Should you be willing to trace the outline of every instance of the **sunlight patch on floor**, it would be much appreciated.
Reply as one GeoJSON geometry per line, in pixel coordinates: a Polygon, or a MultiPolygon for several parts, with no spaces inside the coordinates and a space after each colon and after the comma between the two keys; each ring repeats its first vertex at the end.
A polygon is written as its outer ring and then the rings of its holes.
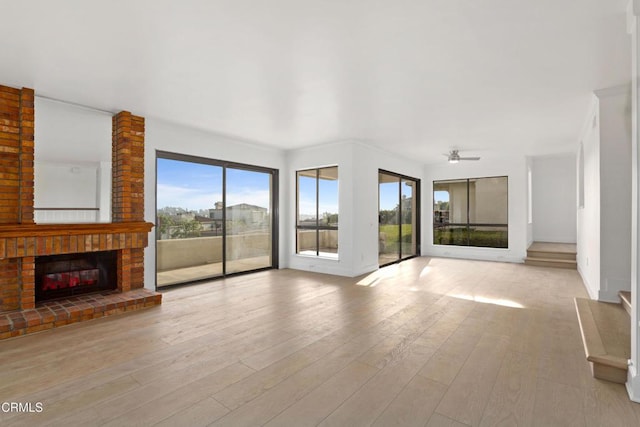
{"type": "Polygon", "coordinates": [[[479,296],[463,294],[453,294],[451,295],[447,295],[454,298],[467,300],[481,303],[492,304],[506,307],[515,308],[526,308],[521,304],[512,300],[504,299],[490,298],[479,296]]]}
{"type": "Polygon", "coordinates": [[[425,266],[421,271],[419,275],[420,280],[421,279],[425,277],[430,273],[431,269],[431,267],[427,266],[425,266]]]}
{"type": "Polygon", "coordinates": [[[380,280],[393,277],[397,274],[399,266],[397,264],[385,267],[371,273],[362,279],[358,282],[356,284],[360,286],[375,287],[380,280]]]}

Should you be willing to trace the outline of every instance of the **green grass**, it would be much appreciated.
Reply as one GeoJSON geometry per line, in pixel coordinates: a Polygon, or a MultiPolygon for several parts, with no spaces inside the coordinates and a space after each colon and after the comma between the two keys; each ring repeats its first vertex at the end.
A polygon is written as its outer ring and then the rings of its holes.
{"type": "Polygon", "coordinates": [[[434,229],[434,244],[448,245],[481,247],[504,248],[508,248],[508,230],[477,230],[471,227],[468,233],[466,228],[441,228],[439,229],[434,229]]]}
{"type": "MultiPolygon", "coordinates": [[[[399,225],[388,225],[381,225],[379,229],[380,232],[385,234],[387,244],[394,244],[398,243],[398,231],[399,225]]],[[[407,243],[411,243],[412,239],[412,224],[406,224],[402,226],[402,230],[401,241],[407,243]]]]}

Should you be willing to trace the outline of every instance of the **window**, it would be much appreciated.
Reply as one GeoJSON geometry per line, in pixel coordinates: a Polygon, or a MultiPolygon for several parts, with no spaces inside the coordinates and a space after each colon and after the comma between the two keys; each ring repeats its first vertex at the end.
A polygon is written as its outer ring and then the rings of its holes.
{"type": "Polygon", "coordinates": [[[434,181],[433,186],[434,203],[433,214],[433,243],[439,245],[449,245],[500,248],[508,248],[508,177],[490,177],[440,181],[434,181]]]}
{"type": "Polygon", "coordinates": [[[301,254],[334,258],[338,258],[338,166],[297,171],[297,213],[296,232],[297,238],[296,253],[301,254]]]}

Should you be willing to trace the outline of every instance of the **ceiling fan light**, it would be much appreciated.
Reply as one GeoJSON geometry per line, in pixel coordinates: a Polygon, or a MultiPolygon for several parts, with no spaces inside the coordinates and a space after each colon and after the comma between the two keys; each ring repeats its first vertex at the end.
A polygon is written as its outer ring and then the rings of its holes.
{"type": "Polygon", "coordinates": [[[451,158],[447,161],[451,164],[456,164],[460,161],[459,160],[455,158],[451,158]]]}

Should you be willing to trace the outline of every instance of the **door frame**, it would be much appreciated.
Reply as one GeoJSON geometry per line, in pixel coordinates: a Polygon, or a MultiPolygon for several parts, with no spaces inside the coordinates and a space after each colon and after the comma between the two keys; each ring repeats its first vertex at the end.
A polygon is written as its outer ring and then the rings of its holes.
{"type": "MultiPolygon", "coordinates": [[[[222,274],[208,278],[166,286],[161,289],[169,289],[178,286],[185,285],[204,280],[208,281],[279,268],[279,170],[277,169],[215,159],[160,150],[156,150],[155,160],[156,164],[155,177],[155,215],[157,224],[157,209],[158,174],[157,169],[158,159],[164,159],[195,163],[213,166],[222,167],[223,230],[222,237],[222,274]],[[226,191],[226,182],[227,168],[238,169],[271,174],[271,252],[271,266],[246,271],[230,273],[226,272],[226,191]]],[[[157,280],[157,266],[158,248],[156,243],[154,253],[156,259],[154,277],[156,291],[158,291],[157,280]]],[[[157,227],[155,227],[154,236],[157,243],[157,227]]]]}
{"type": "MultiPolygon", "coordinates": [[[[399,208],[398,217],[399,215],[398,226],[399,232],[398,259],[384,264],[379,264],[379,267],[383,267],[389,265],[396,264],[406,260],[420,256],[421,252],[421,183],[420,179],[406,175],[382,169],[378,169],[378,217],[380,217],[380,182],[379,175],[384,174],[398,178],[399,192],[399,197],[398,204],[399,208]],[[415,225],[416,253],[409,256],[403,256],[402,251],[401,237],[402,229],[402,180],[408,180],[416,183],[414,193],[416,214],[415,214],[416,224],[412,224],[413,228],[415,225]]],[[[378,221],[378,227],[377,232],[380,233],[380,221],[378,221]]],[[[378,263],[379,261],[379,250],[378,252],[378,263]]]]}

